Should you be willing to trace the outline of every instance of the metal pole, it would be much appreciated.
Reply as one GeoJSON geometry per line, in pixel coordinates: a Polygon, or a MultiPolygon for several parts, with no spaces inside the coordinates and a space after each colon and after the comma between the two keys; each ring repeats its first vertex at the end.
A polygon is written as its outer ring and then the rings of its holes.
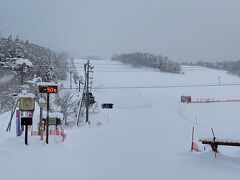
{"type": "Polygon", "coordinates": [[[49,143],[48,139],[49,133],[49,93],[47,93],[47,111],[46,124],[46,143],[48,144],[49,143]]]}
{"type": "Polygon", "coordinates": [[[28,145],[28,125],[25,125],[25,144],[28,145]]]}
{"type": "Polygon", "coordinates": [[[44,130],[43,125],[42,118],[43,114],[42,116],[43,112],[42,107],[40,107],[40,118],[39,131],[41,138],[42,141],[43,139],[43,128],[44,130]]]}
{"type": "MultiPolygon", "coordinates": [[[[6,132],[10,132],[11,130],[11,125],[14,114],[15,111],[18,105],[18,100],[15,105],[16,106],[12,106],[11,118],[10,119],[9,123],[7,127],[6,132]]],[[[13,104],[15,101],[14,101],[16,98],[13,100],[13,104]]]]}
{"type": "Polygon", "coordinates": [[[84,85],[82,93],[82,97],[79,110],[77,118],[77,126],[79,126],[80,118],[82,114],[81,113],[83,106],[86,106],[82,103],[84,102],[83,99],[84,95],[86,92],[86,69],[84,65],[85,76],[84,85]]]}

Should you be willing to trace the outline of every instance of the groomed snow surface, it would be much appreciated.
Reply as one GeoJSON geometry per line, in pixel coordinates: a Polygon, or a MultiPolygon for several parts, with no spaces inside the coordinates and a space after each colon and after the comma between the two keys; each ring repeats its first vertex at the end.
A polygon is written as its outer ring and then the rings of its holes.
{"type": "MultiPolygon", "coordinates": [[[[51,136],[49,146],[38,138],[29,136],[29,146],[24,145],[24,136],[16,137],[14,120],[12,126],[12,130],[9,134],[5,132],[10,116],[10,112],[0,115],[0,180],[24,179],[29,180],[81,180],[161,180],[189,179],[199,180],[208,179],[229,180],[239,179],[240,171],[240,147],[220,147],[216,158],[208,146],[204,152],[190,152],[192,126],[195,126],[195,141],[203,151],[203,146],[199,144],[198,139],[212,137],[211,128],[214,129],[216,137],[220,139],[231,139],[240,140],[240,121],[239,114],[240,102],[218,103],[185,104],[180,102],[180,95],[190,95],[194,99],[240,99],[240,86],[189,87],[175,88],[107,88],[111,87],[143,87],[150,86],[154,87],[161,86],[208,84],[218,84],[220,75],[221,84],[239,83],[240,79],[225,72],[199,67],[183,67],[184,74],[174,74],[164,73],[144,68],[138,69],[123,65],[117,62],[100,60],[101,61],[91,61],[95,68],[94,77],[94,88],[93,93],[99,106],[95,111],[90,113],[91,126],[81,127],[64,127],[67,134],[66,142],[62,143],[60,138],[51,136]],[[101,103],[114,103],[113,110],[101,109],[101,103]]],[[[39,110],[37,107],[34,116],[35,124],[39,118],[39,110]]],[[[83,64],[87,60],[75,60],[76,65],[83,64]]],[[[79,71],[83,74],[83,67],[79,71]]]]}

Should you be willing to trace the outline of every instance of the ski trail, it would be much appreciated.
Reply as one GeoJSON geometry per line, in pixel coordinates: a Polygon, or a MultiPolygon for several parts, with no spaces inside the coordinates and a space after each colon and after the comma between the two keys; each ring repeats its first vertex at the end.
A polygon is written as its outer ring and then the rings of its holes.
{"type": "Polygon", "coordinates": [[[183,109],[181,105],[180,106],[180,107],[178,111],[178,115],[186,122],[192,125],[198,125],[197,122],[192,120],[185,116],[184,116],[182,112],[183,112],[183,109]]]}

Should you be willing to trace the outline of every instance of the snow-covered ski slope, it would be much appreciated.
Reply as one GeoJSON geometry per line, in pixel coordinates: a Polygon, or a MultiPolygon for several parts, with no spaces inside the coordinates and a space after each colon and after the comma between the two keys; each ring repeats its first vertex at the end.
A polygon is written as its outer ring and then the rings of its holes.
{"type": "MultiPolygon", "coordinates": [[[[66,180],[72,179],[97,180],[131,180],[188,179],[200,180],[213,178],[218,179],[239,179],[240,171],[240,147],[219,147],[220,152],[216,159],[208,146],[205,152],[197,153],[190,152],[192,126],[195,126],[195,141],[203,148],[198,142],[198,138],[212,137],[211,128],[214,128],[216,137],[222,139],[240,139],[240,123],[239,114],[240,102],[228,103],[184,104],[180,102],[180,95],[191,95],[193,99],[240,99],[240,86],[181,87],[171,87],[176,86],[201,85],[212,84],[219,85],[219,75],[222,84],[239,83],[240,79],[225,72],[199,67],[183,67],[184,74],[175,74],[163,73],[149,69],[143,68],[138,69],[123,65],[118,62],[101,60],[91,62],[94,67],[94,87],[93,92],[99,107],[90,116],[91,126],[67,128],[67,140],[61,144],[59,139],[51,136],[49,146],[40,141],[38,137],[29,137],[29,146],[24,146],[24,137],[15,137],[15,129],[8,135],[5,130],[10,114],[6,113],[0,116],[0,180],[22,179],[33,180],[51,179],[66,180]],[[114,103],[113,110],[100,109],[101,103],[114,103]]],[[[75,60],[77,68],[87,60],[75,60]]],[[[83,67],[79,72],[83,75],[83,67]]]]}

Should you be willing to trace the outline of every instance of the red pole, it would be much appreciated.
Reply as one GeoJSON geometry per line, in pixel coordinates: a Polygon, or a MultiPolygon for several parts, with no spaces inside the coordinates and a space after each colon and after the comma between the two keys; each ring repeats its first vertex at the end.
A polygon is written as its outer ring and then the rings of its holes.
{"type": "Polygon", "coordinates": [[[193,146],[194,134],[194,125],[192,128],[192,140],[191,147],[191,151],[193,151],[193,146]]]}

